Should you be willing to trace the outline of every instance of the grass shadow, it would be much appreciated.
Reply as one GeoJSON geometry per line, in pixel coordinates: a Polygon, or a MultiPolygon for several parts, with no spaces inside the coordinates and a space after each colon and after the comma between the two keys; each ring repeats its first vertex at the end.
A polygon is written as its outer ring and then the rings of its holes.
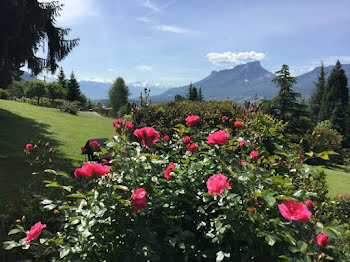
{"type": "Polygon", "coordinates": [[[32,168],[29,164],[24,152],[25,145],[33,141],[35,142],[39,140],[50,143],[50,147],[57,150],[54,164],[54,169],[65,171],[70,173],[74,170],[73,161],[65,156],[62,152],[58,151],[57,149],[60,144],[60,142],[49,137],[50,133],[48,131],[49,126],[35,121],[32,119],[21,117],[6,110],[0,109],[0,191],[0,200],[4,199],[9,200],[16,198],[21,187],[31,182],[32,178],[32,168]]]}

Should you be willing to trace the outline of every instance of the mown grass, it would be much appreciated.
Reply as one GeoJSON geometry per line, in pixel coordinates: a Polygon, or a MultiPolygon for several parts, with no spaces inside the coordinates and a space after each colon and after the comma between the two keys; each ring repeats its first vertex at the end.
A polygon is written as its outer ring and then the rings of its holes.
{"type": "Polygon", "coordinates": [[[326,179],[328,187],[329,193],[328,191],[328,196],[332,198],[337,198],[339,194],[348,195],[350,195],[350,168],[349,168],[342,166],[331,166],[333,167],[328,167],[324,169],[325,172],[327,176],[326,179]]]}
{"type": "Polygon", "coordinates": [[[88,139],[95,138],[111,137],[113,133],[112,119],[94,115],[80,113],[76,116],[71,114],[63,113],[56,109],[35,106],[28,104],[0,99],[0,199],[4,197],[9,198],[16,195],[18,188],[25,183],[29,182],[31,175],[31,168],[27,162],[23,151],[27,143],[41,139],[42,141],[49,142],[52,147],[57,150],[56,159],[56,168],[64,171],[71,172],[85,160],[85,156],[81,154],[81,147],[85,144],[88,139]]]}

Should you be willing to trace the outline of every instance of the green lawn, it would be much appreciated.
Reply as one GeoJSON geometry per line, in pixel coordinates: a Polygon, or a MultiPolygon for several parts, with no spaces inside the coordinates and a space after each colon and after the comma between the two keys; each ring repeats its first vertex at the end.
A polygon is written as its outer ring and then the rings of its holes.
{"type": "Polygon", "coordinates": [[[339,194],[350,195],[350,169],[343,166],[336,166],[332,167],[328,167],[324,169],[324,170],[327,175],[327,181],[329,193],[327,194],[331,197],[335,197],[334,198],[338,197],[339,194]]]}
{"type": "Polygon", "coordinates": [[[15,196],[20,185],[28,182],[31,176],[31,168],[25,160],[25,156],[23,151],[27,143],[41,139],[50,143],[53,148],[57,150],[56,156],[58,169],[70,172],[80,165],[85,158],[81,153],[81,147],[86,144],[86,140],[93,138],[109,138],[113,135],[112,119],[94,115],[80,113],[76,116],[67,113],[63,113],[56,109],[35,106],[28,104],[0,99],[0,198],[5,197],[10,198],[15,196]]]}

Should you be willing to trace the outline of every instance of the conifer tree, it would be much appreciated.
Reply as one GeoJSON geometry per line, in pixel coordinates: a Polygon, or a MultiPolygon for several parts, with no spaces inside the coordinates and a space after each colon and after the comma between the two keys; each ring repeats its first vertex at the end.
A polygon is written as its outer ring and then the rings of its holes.
{"type": "Polygon", "coordinates": [[[202,90],[200,87],[198,94],[198,101],[202,102],[203,100],[204,102],[204,99],[202,94],[202,90]]]}
{"type": "Polygon", "coordinates": [[[278,75],[272,80],[272,82],[276,83],[280,90],[277,96],[271,100],[271,105],[277,118],[286,122],[288,122],[288,132],[298,138],[298,135],[302,134],[307,131],[310,126],[310,121],[309,116],[308,109],[305,103],[299,103],[297,100],[301,95],[297,93],[292,90],[293,84],[296,84],[296,79],[290,75],[288,65],[282,65],[282,69],[274,73],[278,75]]]}
{"type": "Polygon", "coordinates": [[[316,123],[319,122],[318,120],[322,99],[326,85],[326,81],[325,76],[326,74],[324,70],[324,66],[322,62],[321,61],[321,65],[318,77],[318,81],[314,83],[315,87],[310,97],[309,103],[310,107],[311,114],[313,117],[316,123]]]}
{"type": "Polygon", "coordinates": [[[72,101],[79,101],[80,99],[80,87],[78,82],[74,75],[74,74],[72,71],[69,81],[68,79],[67,88],[68,86],[67,100],[72,101]]]}
{"type": "Polygon", "coordinates": [[[321,121],[329,119],[334,118],[332,115],[337,103],[340,102],[344,110],[348,106],[349,102],[349,89],[347,85],[348,83],[347,78],[344,71],[341,67],[339,60],[338,60],[334,68],[330,74],[327,80],[327,84],[322,98],[322,103],[320,108],[319,119],[321,121]]]}
{"type": "Polygon", "coordinates": [[[57,79],[58,85],[62,88],[67,89],[67,80],[66,80],[64,72],[62,67],[61,66],[60,71],[58,77],[58,81],[57,79]]]}
{"type": "Polygon", "coordinates": [[[188,100],[190,100],[191,102],[193,95],[193,87],[191,82],[188,90],[187,99],[188,100]]]}
{"type": "Polygon", "coordinates": [[[197,89],[198,88],[194,87],[192,89],[191,99],[189,100],[194,101],[198,101],[198,94],[197,89]]]}

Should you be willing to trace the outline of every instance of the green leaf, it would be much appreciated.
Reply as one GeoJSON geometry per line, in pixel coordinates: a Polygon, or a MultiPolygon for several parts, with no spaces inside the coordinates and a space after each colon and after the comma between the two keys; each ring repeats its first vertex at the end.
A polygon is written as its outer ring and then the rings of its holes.
{"type": "Polygon", "coordinates": [[[293,261],[292,260],[292,258],[286,256],[286,255],[282,255],[277,258],[281,258],[287,260],[289,262],[293,261]]]}
{"type": "Polygon", "coordinates": [[[81,192],[77,191],[76,194],[67,195],[67,197],[78,198],[86,198],[86,195],[82,194],[81,192]]]}
{"type": "Polygon", "coordinates": [[[21,232],[23,231],[18,228],[14,229],[13,229],[9,231],[8,235],[16,234],[20,232],[21,232]]]}
{"type": "Polygon", "coordinates": [[[271,246],[273,246],[276,242],[275,236],[270,235],[266,235],[265,238],[266,242],[271,246]]]}
{"type": "Polygon", "coordinates": [[[113,188],[116,189],[120,189],[124,191],[128,191],[129,190],[128,187],[121,185],[114,185],[113,188]]]}
{"type": "Polygon", "coordinates": [[[59,210],[68,209],[71,207],[67,205],[63,206],[62,206],[58,208],[59,210]]]}
{"type": "Polygon", "coordinates": [[[230,257],[230,253],[225,253],[222,251],[218,251],[216,254],[216,260],[217,262],[221,262],[225,257],[229,258],[230,257]]]}
{"type": "Polygon", "coordinates": [[[269,206],[273,206],[276,202],[276,200],[271,191],[264,191],[263,194],[263,196],[265,200],[269,206]]]}
{"type": "Polygon", "coordinates": [[[307,250],[308,246],[307,243],[306,243],[303,241],[299,241],[301,240],[297,241],[297,244],[299,248],[299,251],[303,254],[305,254],[307,250]]]}
{"type": "Polygon", "coordinates": [[[41,201],[41,204],[46,205],[50,204],[54,201],[47,199],[45,199],[41,201]]]}
{"type": "Polygon", "coordinates": [[[15,247],[18,247],[19,245],[20,244],[14,241],[7,241],[3,243],[3,246],[5,250],[9,250],[15,247]]]}

